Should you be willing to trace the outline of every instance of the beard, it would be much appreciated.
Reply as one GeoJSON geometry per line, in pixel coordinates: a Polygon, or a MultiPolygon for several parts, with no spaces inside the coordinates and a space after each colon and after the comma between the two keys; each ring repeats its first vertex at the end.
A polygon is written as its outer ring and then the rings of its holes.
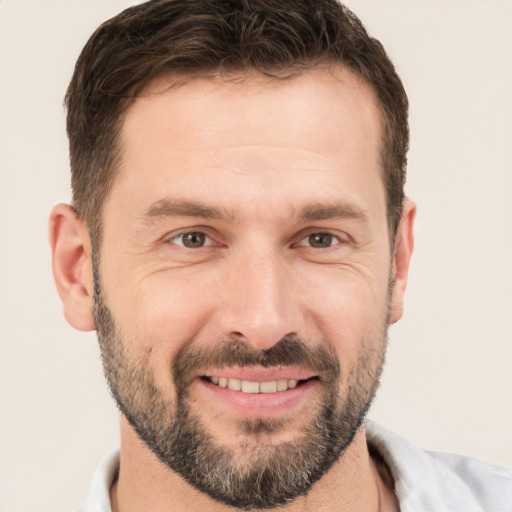
{"type": "Polygon", "coordinates": [[[314,345],[297,337],[284,338],[267,350],[257,350],[242,341],[227,340],[200,348],[188,342],[175,357],[169,369],[169,379],[174,384],[175,396],[172,400],[157,384],[150,363],[150,349],[137,357],[128,354],[123,341],[123,336],[106,304],[95,272],[94,318],[101,351],[104,370],[111,392],[119,408],[139,437],[163,463],[197,489],[217,501],[232,507],[247,510],[283,506],[306,493],[341,457],[362,424],[378,387],[387,343],[387,319],[374,326],[371,333],[360,341],[361,351],[355,368],[346,375],[341,375],[339,361],[327,342],[314,345]],[[223,446],[214,438],[189,395],[189,387],[198,370],[235,366],[292,366],[310,370],[318,376],[322,397],[313,404],[306,422],[301,418],[264,418],[242,419],[237,422],[237,428],[246,441],[234,447],[223,446]],[[266,442],[276,433],[294,426],[297,433],[294,441],[286,441],[279,444],[266,442]],[[340,393],[342,379],[346,382],[344,397],[340,393]]]}

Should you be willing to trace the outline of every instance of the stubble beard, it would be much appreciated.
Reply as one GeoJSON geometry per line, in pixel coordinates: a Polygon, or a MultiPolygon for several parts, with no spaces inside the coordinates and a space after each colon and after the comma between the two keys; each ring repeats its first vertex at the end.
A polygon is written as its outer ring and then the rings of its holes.
{"type": "Polygon", "coordinates": [[[135,359],[126,354],[122,336],[104,299],[96,278],[93,313],[99,341],[105,375],[118,407],[140,438],[162,462],[197,489],[217,501],[238,509],[267,509],[283,506],[306,493],[339,459],[350,444],[362,423],[378,388],[387,342],[387,319],[361,342],[362,349],[357,366],[349,375],[343,376],[347,383],[345,397],[340,396],[341,375],[339,362],[326,343],[313,346],[305,340],[285,337],[268,350],[258,351],[238,341],[226,340],[212,348],[198,350],[189,345],[175,356],[170,372],[176,393],[173,401],[156,385],[149,358],[149,351],[135,359]],[[260,419],[239,421],[237,427],[247,440],[242,446],[228,447],[217,442],[200,415],[194,412],[189,392],[190,376],[196,368],[234,366],[298,366],[315,371],[321,377],[322,397],[316,405],[309,421],[300,428],[295,440],[273,445],[267,441],[273,434],[290,427],[292,421],[260,419]]]}

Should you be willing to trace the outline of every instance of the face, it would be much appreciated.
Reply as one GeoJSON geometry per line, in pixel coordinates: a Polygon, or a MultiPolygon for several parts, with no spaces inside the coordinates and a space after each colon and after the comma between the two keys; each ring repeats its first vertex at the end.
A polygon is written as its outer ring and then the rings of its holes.
{"type": "Polygon", "coordinates": [[[129,108],[122,130],[122,167],[104,207],[102,248],[96,252],[96,293],[94,314],[108,379],[119,406],[136,431],[160,459],[197,488],[224,503],[244,509],[279,506],[304,493],[336,462],[358,430],[376,389],[385,351],[393,269],[386,218],[386,203],[380,163],[380,118],[377,100],[370,88],[348,72],[316,69],[289,80],[273,81],[254,75],[239,81],[197,80],[169,88],[171,80],[158,80],[129,108]]]}

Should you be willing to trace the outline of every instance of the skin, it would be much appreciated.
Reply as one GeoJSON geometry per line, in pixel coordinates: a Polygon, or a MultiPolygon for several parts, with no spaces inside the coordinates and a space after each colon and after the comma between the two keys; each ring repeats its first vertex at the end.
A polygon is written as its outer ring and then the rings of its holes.
{"type": "MultiPolygon", "coordinates": [[[[342,376],[356,369],[359,356],[381,349],[382,338],[373,336],[375,346],[363,346],[361,341],[375,325],[398,322],[403,310],[403,300],[413,243],[414,204],[406,200],[393,254],[387,229],[385,192],[381,176],[380,155],[381,120],[376,96],[370,88],[348,70],[317,68],[289,80],[275,81],[252,74],[240,81],[194,80],[169,88],[177,79],[160,78],[129,108],[122,130],[122,166],[103,208],[104,227],[100,269],[106,302],[123,334],[124,349],[134,359],[146,354],[156,383],[172,403],[176,395],[169,379],[169,367],[179,350],[191,343],[200,348],[229,337],[258,349],[268,349],[286,335],[328,344],[339,360],[342,376]],[[179,200],[222,210],[223,218],[178,214],[174,207],[179,200]],[[206,245],[192,250],[183,246],[183,232],[206,233],[206,245]],[[305,209],[336,206],[338,210],[318,220],[301,217],[305,209]],[[323,248],[311,247],[309,234],[332,233],[332,245],[323,248]],[[394,279],[388,308],[387,301],[390,276],[394,279]]],[[[125,512],[147,510],[231,510],[200,493],[162,464],[121,418],[121,472],[112,492],[113,509],[125,512]]],[[[341,458],[311,490],[286,507],[291,511],[378,510],[379,493],[384,511],[398,508],[383,468],[377,468],[368,454],[363,426],[341,458]]],[[[93,290],[90,240],[86,228],[68,205],[57,205],[51,213],[50,228],[54,273],[68,323],[81,330],[94,330],[91,311],[93,290]]],[[[237,423],[244,413],[207,393],[198,378],[189,387],[194,408],[219,444],[233,448],[246,440],[237,423]]],[[[318,387],[313,386],[290,407],[260,414],[294,419],[284,428],[257,441],[270,445],[296,439],[298,428],[309,419],[311,404],[318,399],[318,387]]],[[[346,380],[339,385],[343,397],[346,380]]]]}

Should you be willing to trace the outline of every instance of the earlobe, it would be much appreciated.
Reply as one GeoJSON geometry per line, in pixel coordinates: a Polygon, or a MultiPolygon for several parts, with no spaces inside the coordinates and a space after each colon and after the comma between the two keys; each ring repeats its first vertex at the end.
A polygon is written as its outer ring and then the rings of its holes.
{"type": "Polygon", "coordinates": [[[77,216],[75,211],[70,205],[58,204],[53,209],[50,215],[49,226],[49,237],[52,253],[52,265],[54,278],[59,295],[63,303],[65,317],[69,324],[78,330],[90,331],[95,329],[92,313],[93,295],[93,283],[90,240],[86,229],[82,222],[77,216]]]}
{"type": "Polygon", "coordinates": [[[393,286],[391,294],[391,301],[389,317],[390,323],[396,323],[402,316],[403,312],[404,296],[407,283],[410,262],[414,246],[414,221],[416,213],[416,206],[411,200],[404,200],[402,215],[396,236],[395,245],[395,252],[392,271],[393,279],[393,286]]]}

